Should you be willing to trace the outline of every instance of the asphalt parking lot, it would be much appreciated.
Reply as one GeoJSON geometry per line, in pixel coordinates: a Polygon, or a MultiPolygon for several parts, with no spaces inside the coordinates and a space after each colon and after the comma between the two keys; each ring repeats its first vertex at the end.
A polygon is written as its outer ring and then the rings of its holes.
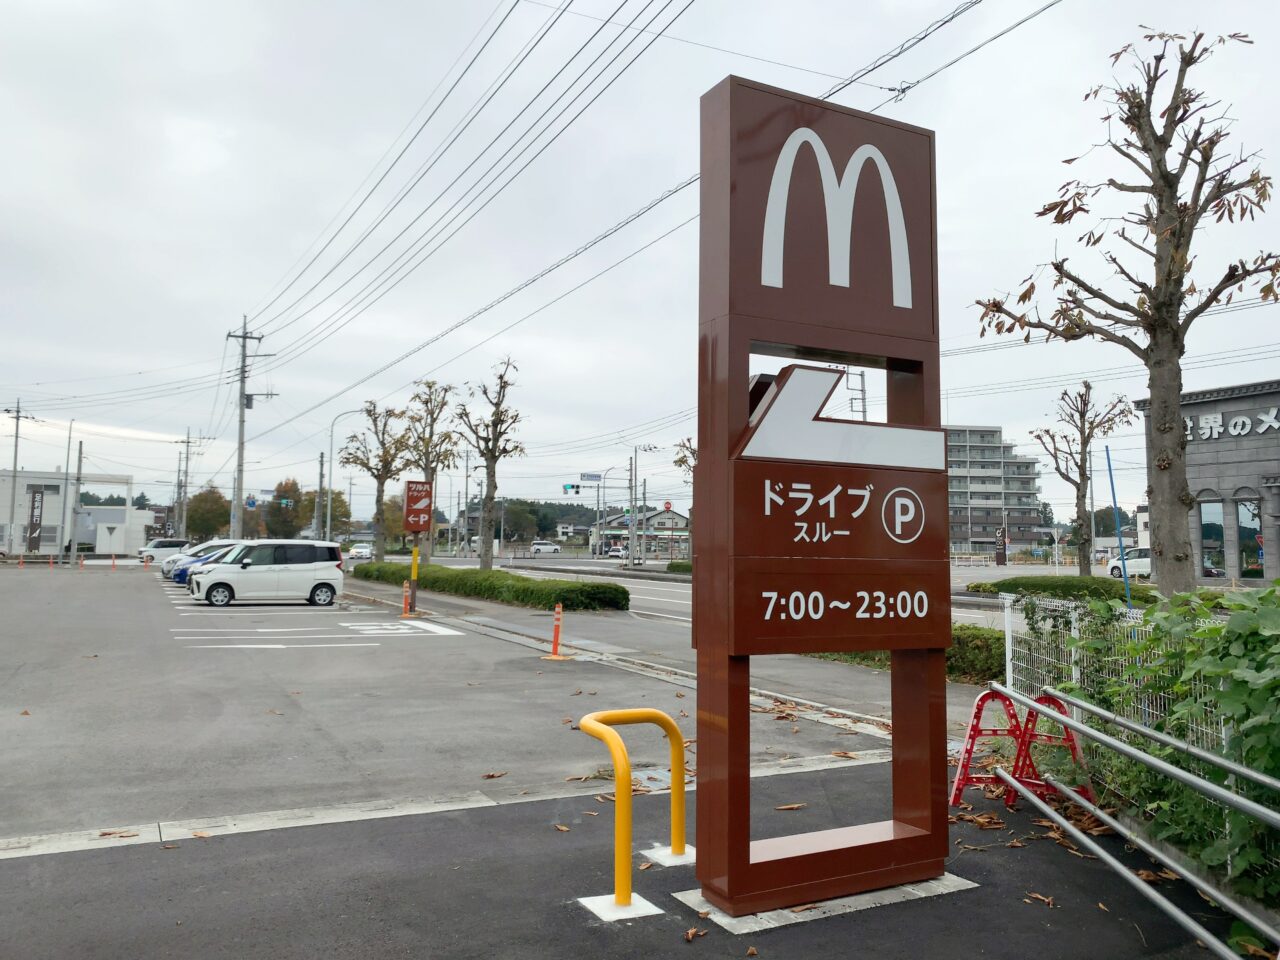
{"type": "MultiPolygon", "coordinates": [[[[216,612],[141,569],[66,571],[0,569],[0,733],[7,775],[0,806],[0,957],[183,958],[661,956],[684,948],[718,956],[847,957],[851,947],[875,957],[1193,957],[1203,955],[1182,933],[1095,862],[1068,854],[1022,811],[991,831],[956,823],[948,891],[825,917],[819,910],[783,927],[734,934],[672,895],[696,889],[692,866],[636,869],[636,890],[665,912],[626,923],[604,924],[576,901],[611,890],[612,783],[603,746],[576,730],[576,719],[594,709],[655,705],[674,716],[687,736],[686,764],[696,769],[696,694],[683,672],[641,668],[633,656],[583,648],[573,662],[547,662],[545,643],[529,638],[541,621],[423,594],[424,618],[404,621],[390,605],[346,602],[328,610],[297,604],[238,605],[216,612]]],[[[830,711],[793,709],[757,697],[753,721],[752,835],[764,838],[883,818],[888,812],[890,740],[884,726],[830,711]]],[[[638,785],[635,865],[649,845],[665,842],[668,753],[659,733],[636,727],[626,733],[638,785]]],[[[1216,930],[1222,918],[1179,884],[1165,885],[1216,930]]],[[[593,619],[625,651],[633,616],[593,619]]],[[[799,659],[793,670],[840,666],[799,659]]]]}

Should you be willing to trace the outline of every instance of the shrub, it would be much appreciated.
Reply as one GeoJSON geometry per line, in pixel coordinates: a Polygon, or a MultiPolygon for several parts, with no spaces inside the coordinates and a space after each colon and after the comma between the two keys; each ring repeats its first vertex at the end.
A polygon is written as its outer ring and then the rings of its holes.
{"type": "MultiPolygon", "coordinates": [[[[1123,715],[1142,718],[1153,727],[1183,740],[1221,729],[1223,754],[1272,778],[1280,774],[1280,590],[1274,588],[1237,592],[1211,602],[1193,595],[1180,595],[1151,607],[1144,616],[1151,631],[1125,631],[1118,643],[1115,637],[1086,637],[1078,645],[1087,656],[1103,656],[1118,667],[1118,674],[1082,690],[1085,697],[1123,715]],[[1214,608],[1226,609],[1228,617],[1214,617],[1214,608]],[[1168,704],[1163,710],[1151,710],[1151,704],[1168,704]]],[[[1273,907],[1280,903],[1280,870],[1271,854],[1280,836],[1257,820],[1219,805],[1175,781],[1116,753],[1102,752],[1091,772],[1111,790],[1108,798],[1144,818],[1156,839],[1175,844],[1204,866],[1224,873],[1236,890],[1273,907]]],[[[1222,785],[1225,776],[1216,768],[1193,761],[1176,751],[1144,744],[1143,749],[1222,785]]],[[[1275,803],[1270,792],[1240,780],[1234,790],[1264,804],[1275,803]]]]}
{"type": "MultiPolygon", "coordinates": [[[[418,582],[420,588],[437,592],[507,603],[549,610],[558,602],[567,610],[629,609],[629,592],[619,584],[554,580],[536,580],[499,570],[485,571],[473,568],[458,569],[429,564],[420,567],[418,582]]],[[[399,585],[406,580],[408,571],[405,565],[397,563],[364,563],[356,566],[352,574],[358,578],[399,585]]]]}
{"type": "MultiPolygon", "coordinates": [[[[995,581],[987,585],[987,589],[979,589],[978,585],[971,584],[969,588],[981,592],[1008,593],[1023,596],[1044,596],[1068,600],[1109,600],[1126,598],[1123,580],[1106,577],[1071,576],[1017,576],[995,581]]],[[[1156,600],[1154,588],[1130,581],[1130,586],[1134,604],[1145,606],[1156,600]]]]}
{"type": "Polygon", "coordinates": [[[993,583],[981,581],[969,583],[966,588],[967,592],[987,594],[998,594],[1000,591],[993,583]]]}
{"type": "MultiPolygon", "coordinates": [[[[1002,630],[978,626],[952,624],[952,646],[946,651],[947,678],[963,682],[978,683],[1004,678],[1004,634],[1002,630]]],[[[891,665],[891,654],[884,650],[814,654],[815,657],[888,670],[891,665]]]]}
{"type": "Polygon", "coordinates": [[[667,564],[666,569],[668,573],[688,574],[692,574],[692,561],[672,561],[667,564]]]}

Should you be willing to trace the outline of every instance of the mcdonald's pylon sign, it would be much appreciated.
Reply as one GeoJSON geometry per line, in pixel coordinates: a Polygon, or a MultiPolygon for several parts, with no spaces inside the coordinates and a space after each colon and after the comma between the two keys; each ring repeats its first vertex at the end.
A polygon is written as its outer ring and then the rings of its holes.
{"type": "Polygon", "coordinates": [[[735,916],[939,877],[948,854],[945,653],[951,641],[945,443],[940,417],[933,133],[730,76],[702,97],[698,462],[694,471],[694,639],[698,668],[698,876],[704,898],[735,916]],[[794,836],[753,839],[751,811],[750,658],[763,655],[879,650],[890,653],[893,731],[891,817],[880,822],[842,825],[794,836]],[[840,366],[883,370],[887,414],[883,423],[835,419],[825,414],[847,373],[840,366]]]}

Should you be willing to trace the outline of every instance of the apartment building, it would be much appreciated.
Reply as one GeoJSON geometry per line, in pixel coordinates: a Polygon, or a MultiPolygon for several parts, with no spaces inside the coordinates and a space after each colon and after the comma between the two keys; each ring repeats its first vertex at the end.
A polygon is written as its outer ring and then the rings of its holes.
{"type": "Polygon", "coordinates": [[[1041,538],[1035,529],[1041,525],[1039,510],[1039,467],[1036,457],[1016,454],[1012,441],[1004,441],[1000,426],[946,426],[947,442],[948,494],[951,550],[953,554],[995,553],[998,529],[1006,527],[1010,553],[1031,548],[1041,538]]]}

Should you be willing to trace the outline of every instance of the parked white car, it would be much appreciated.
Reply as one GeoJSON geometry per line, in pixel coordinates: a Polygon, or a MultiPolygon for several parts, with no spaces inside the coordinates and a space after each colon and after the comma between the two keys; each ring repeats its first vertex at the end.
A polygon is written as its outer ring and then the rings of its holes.
{"type": "Polygon", "coordinates": [[[138,551],[139,560],[145,562],[153,562],[162,561],[183,551],[188,545],[190,541],[183,539],[153,539],[138,551]]]}
{"type": "Polygon", "coordinates": [[[304,600],[314,605],[329,606],[341,595],[344,577],[341,551],[338,543],[318,541],[277,540],[248,541],[231,550],[218,562],[193,574],[187,583],[190,595],[213,606],[225,606],[237,600],[304,600]]]}
{"type": "Polygon", "coordinates": [[[372,558],[372,549],[370,545],[366,544],[356,544],[351,547],[348,555],[350,559],[355,560],[362,559],[367,560],[372,558]]]}
{"type": "MultiPolygon", "coordinates": [[[[1149,548],[1136,548],[1125,551],[1125,567],[1130,577],[1138,576],[1149,577],[1151,573],[1151,560],[1149,548]]],[[[1109,564],[1108,571],[1112,578],[1122,578],[1123,572],[1120,557],[1116,556],[1109,564]]]]}
{"type": "Polygon", "coordinates": [[[230,545],[242,542],[228,539],[216,539],[193,545],[189,545],[182,550],[164,559],[161,563],[161,574],[167,579],[171,578],[176,565],[184,559],[195,556],[203,556],[213,553],[230,545]]]}
{"type": "Polygon", "coordinates": [[[534,540],[530,546],[530,553],[536,555],[542,553],[550,553],[557,554],[561,552],[561,546],[553,542],[542,540],[534,540]]]}

